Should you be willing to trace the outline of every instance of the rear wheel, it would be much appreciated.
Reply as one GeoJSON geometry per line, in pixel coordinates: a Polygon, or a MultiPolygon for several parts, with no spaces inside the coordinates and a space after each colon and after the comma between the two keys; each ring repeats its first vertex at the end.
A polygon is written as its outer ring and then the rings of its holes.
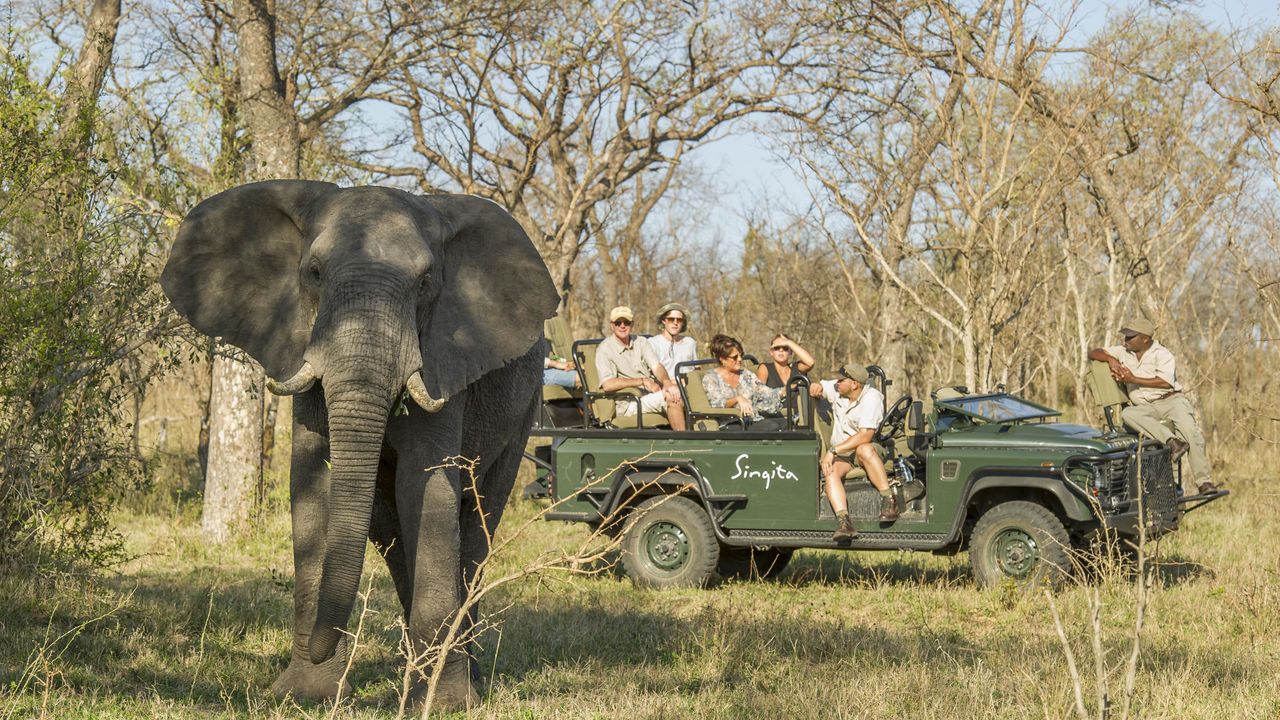
{"type": "Polygon", "coordinates": [[[720,558],[716,573],[727,579],[766,579],[776,576],[786,567],[793,554],[793,548],[768,548],[758,549],[750,547],[737,547],[721,546],[720,551],[720,558]]]}
{"type": "Polygon", "coordinates": [[[622,543],[622,564],[634,584],[641,587],[695,587],[704,584],[714,573],[719,556],[719,547],[708,517],[701,507],[689,499],[678,496],[657,496],[644,501],[636,508],[635,519],[626,530],[622,543]]]}
{"type": "Polygon", "coordinates": [[[1008,580],[1026,589],[1059,585],[1067,576],[1071,567],[1069,537],[1062,523],[1053,512],[1039,504],[1023,501],[1011,501],[994,506],[981,516],[974,527],[970,542],[971,563],[975,577],[982,587],[993,588],[1008,580]]]}

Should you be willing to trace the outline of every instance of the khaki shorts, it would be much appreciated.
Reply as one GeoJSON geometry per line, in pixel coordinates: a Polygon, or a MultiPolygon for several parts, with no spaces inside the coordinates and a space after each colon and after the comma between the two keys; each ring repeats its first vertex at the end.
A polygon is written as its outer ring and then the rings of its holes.
{"type": "MultiPolygon", "coordinates": [[[[644,413],[666,413],[666,397],[662,390],[643,395],[640,399],[640,407],[644,413]]],[[[615,398],[618,416],[628,416],[635,415],[637,404],[633,401],[620,398],[615,398]]]]}

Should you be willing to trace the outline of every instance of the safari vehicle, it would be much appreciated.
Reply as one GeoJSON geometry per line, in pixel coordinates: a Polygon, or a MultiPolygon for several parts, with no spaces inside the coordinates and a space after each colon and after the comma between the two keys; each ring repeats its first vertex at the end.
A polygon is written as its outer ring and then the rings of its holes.
{"type": "MultiPolygon", "coordinates": [[[[1058,411],[1006,392],[972,393],[961,387],[943,387],[921,401],[905,395],[888,408],[875,438],[889,452],[885,464],[900,500],[901,518],[891,523],[878,522],[879,495],[859,466],[845,477],[850,514],[859,535],[841,544],[832,540],[835,518],[824,492],[818,464],[829,439],[829,415],[808,397],[806,377],[793,377],[787,391],[784,427],[764,430],[745,423],[733,410],[710,408],[701,392],[700,373],[713,361],[703,360],[678,367],[690,429],[679,433],[656,425],[663,417],[634,416],[615,422],[613,406],[627,398],[588,390],[578,425],[536,427],[533,434],[551,439],[536,452],[554,503],[546,518],[580,523],[622,534],[622,565],[636,585],[658,587],[696,586],[713,576],[772,575],[784,568],[795,549],[918,550],[950,555],[968,549],[974,574],[980,585],[1057,583],[1072,570],[1072,552],[1085,551],[1107,533],[1135,542],[1175,530],[1183,514],[1227,493],[1182,497],[1179,466],[1166,448],[1126,433],[1112,422],[1103,430],[1057,421],[1058,411]]],[[[595,387],[593,341],[581,341],[572,348],[587,388],[595,387]]],[[[879,367],[869,367],[873,382],[883,391],[891,384],[879,367]]]]}

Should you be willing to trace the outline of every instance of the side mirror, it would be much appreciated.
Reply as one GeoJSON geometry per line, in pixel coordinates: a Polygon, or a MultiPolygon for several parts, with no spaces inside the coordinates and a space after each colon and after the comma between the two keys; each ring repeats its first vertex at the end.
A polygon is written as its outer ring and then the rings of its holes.
{"type": "Polygon", "coordinates": [[[915,401],[911,403],[908,413],[907,424],[909,432],[915,434],[919,434],[925,432],[925,427],[923,413],[923,403],[920,401],[915,401]]]}

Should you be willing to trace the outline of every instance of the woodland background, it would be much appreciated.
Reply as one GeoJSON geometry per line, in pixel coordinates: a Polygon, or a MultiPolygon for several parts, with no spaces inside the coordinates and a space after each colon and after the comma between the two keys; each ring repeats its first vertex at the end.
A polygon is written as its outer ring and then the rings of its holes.
{"type": "Polygon", "coordinates": [[[654,310],[671,299],[690,306],[695,338],[730,331],[758,356],[779,329],[798,339],[827,371],[849,357],[881,364],[903,393],[956,382],[983,391],[1000,385],[1095,423],[1082,379],[1087,348],[1115,342],[1121,320],[1141,312],[1155,321],[1197,403],[1217,473],[1229,486],[1247,457],[1251,482],[1274,474],[1280,417],[1275,339],[1280,331],[1280,59],[1275,22],[1236,27],[1205,21],[1191,3],[1154,2],[1098,15],[1074,5],[1019,0],[822,2],[800,0],[357,2],[33,0],[3,10],[0,115],[0,571],[12,579],[118,564],[136,555],[119,512],[145,513],[157,496],[198,511],[205,541],[228,542],[280,508],[267,500],[287,485],[287,408],[261,391],[262,373],[184,326],[155,285],[178,222],[199,200],[242,182],[288,176],[482,195],[511,210],[537,245],[563,294],[562,312],[580,338],[601,335],[606,309],[621,302],[637,308],[641,332],[655,332],[654,310]],[[748,133],[770,148],[806,191],[800,204],[781,196],[759,197],[739,234],[716,225],[732,195],[754,178],[719,176],[707,159],[709,146],[748,133]]]}

